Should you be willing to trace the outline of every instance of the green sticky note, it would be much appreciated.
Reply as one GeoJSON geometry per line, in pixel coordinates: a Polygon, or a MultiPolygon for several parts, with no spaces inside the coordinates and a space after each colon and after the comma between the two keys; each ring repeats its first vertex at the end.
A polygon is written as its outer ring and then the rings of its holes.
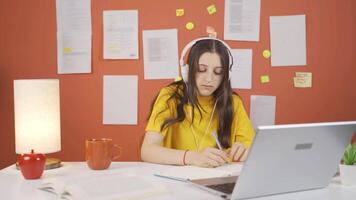
{"type": "Polygon", "coordinates": [[[216,13],[217,10],[216,9],[215,5],[211,5],[207,7],[207,10],[210,15],[216,13]]]}
{"type": "Polygon", "coordinates": [[[266,83],[270,82],[269,76],[267,75],[262,75],[260,78],[261,83],[266,83]]]}

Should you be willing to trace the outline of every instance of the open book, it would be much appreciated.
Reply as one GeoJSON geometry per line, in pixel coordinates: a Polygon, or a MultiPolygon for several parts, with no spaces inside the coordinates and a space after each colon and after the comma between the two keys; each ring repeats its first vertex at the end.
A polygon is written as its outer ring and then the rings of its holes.
{"type": "Polygon", "coordinates": [[[237,176],[239,175],[242,168],[242,164],[240,163],[233,163],[231,164],[226,164],[222,166],[214,168],[207,168],[192,166],[178,166],[170,167],[160,172],[154,174],[156,175],[156,176],[173,179],[183,181],[200,179],[211,178],[220,177],[233,176],[237,176]]]}
{"type": "Polygon", "coordinates": [[[142,177],[131,175],[126,175],[120,174],[108,174],[97,176],[99,175],[76,178],[65,180],[58,178],[47,179],[38,189],[55,194],[59,199],[72,200],[109,200],[119,200],[142,199],[153,196],[167,194],[168,190],[164,186],[151,181],[142,177]]]}

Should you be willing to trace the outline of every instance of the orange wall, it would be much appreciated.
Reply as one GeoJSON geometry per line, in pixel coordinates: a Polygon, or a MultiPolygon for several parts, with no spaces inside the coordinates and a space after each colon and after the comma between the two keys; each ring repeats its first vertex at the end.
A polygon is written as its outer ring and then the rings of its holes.
{"type": "MultiPolygon", "coordinates": [[[[163,85],[169,84],[170,80],[143,80],[142,30],[178,28],[179,50],[190,40],[199,36],[205,35],[205,26],[214,26],[220,39],[223,33],[224,0],[152,0],[148,1],[136,0],[92,0],[92,74],[58,75],[56,65],[56,28],[55,1],[0,0],[0,168],[13,164],[16,159],[14,135],[13,92],[12,80],[26,78],[60,78],[62,145],[62,151],[53,155],[65,161],[75,161],[84,160],[84,142],[86,138],[99,137],[109,137],[123,147],[122,161],[139,160],[139,148],[144,132],[146,118],[149,111],[150,101],[163,85]],[[102,60],[103,49],[102,10],[139,9],[139,25],[140,59],[131,61],[125,60],[102,60]],[[102,125],[102,75],[132,75],[139,75],[138,126],[102,125]],[[210,4],[215,4],[218,12],[210,17],[205,10],[210,4]],[[180,19],[175,16],[175,8],[185,8],[186,15],[180,19]],[[197,27],[192,31],[185,30],[184,26],[187,21],[193,21],[197,27]]],[[[253,90],[236,90],[244,99],[247,111],[249,109],[250,95],[277,95],[276,124],[346,120],[356,120],[356,43],[355,16],[356,4],[354,0],[262,0],[261,13],[260,42],[247,42],[227,41],[232,48],[253,48],[253,90]],[[261,52],[269,47],[269,16],[307,14],[307,67],[270,68],[269,60],[262,58],[261,52]],[[296,71],[313,71],[313,87],[309,89],[294,89],[292,79],[296,71]],[[270,74],[271,83],[263,85],[258,82],[261,74],[270,74]]]]}

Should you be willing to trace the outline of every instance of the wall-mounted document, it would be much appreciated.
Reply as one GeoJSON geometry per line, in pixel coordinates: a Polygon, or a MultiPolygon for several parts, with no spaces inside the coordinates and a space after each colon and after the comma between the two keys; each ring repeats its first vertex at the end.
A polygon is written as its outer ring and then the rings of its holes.
{"type": "Polygon", "coordinates": [[[255,129],[259,126],[264,125],[274,125],[275,123],[276,102],[276,96],[269,96],[251,95],[250,104],[250,118],[253,125],[255,129]]]}
{"type": "Polygon", "coordinates": [[[271,66],[295,66],[306,65],[306,19],[305,15],[293,15],[289,16],[270,16],[270,31],[271,53],[271,66]]]}
{"type": "Polygon", "coordinates": [[[252,41],[259,41],[260,23],[260,14],[261,0],[226,0],[225,3],[224,31],[224,39],[227,40],[252,41]]]}
{"type": "Polygon", "coordinates": [[[91,33],[85,32],[81,34],[77,34],[76,32],[70,32],[66,33],[62,32],[57,32],[57,61],[58,65],[57,69],[59,74],[83,73],[91,73],[91,33]]]}
{"type": "Polygon", "coordinates": [[[137,124],[137,118],[138,96],[138,76],[110,76],[108,75],[103,77],[103,124],[124,124],[133,125],[137,124]]]}
{"type": "Polygon", "coordinates": [[[252,49],[232,49],[232,54],[234,62],[231,72],[231,82],[232,88],[249,89],[253,88],[252,87],[252,49]]]}
{"type": "Polygon", "coordinates": [[[58,74],[83,73],[90,73],[91,71],[91,23],[91,0],[56,0],[57,32],[57,62],[58,74]]]}
{"type": "Polygon", "coordinates": [[[69,32],[73,31],[84,32],[90,31],[91,33],[91,1],[89,0],[56,0],[57,31],[60,32],[69,32]]]}
{"type": "Polygon", "coordinates": [[[178,75],[178,50],[177,29],[168,29],[164,30],[147,30],[143,31],[144,69],[144,79],[175,79],[178,75]]]}
{"type": "Polygon", "coordinates": [[[138,10],[124,10],[120,11],[103,11],[103,25],[104,33],[103,54],[104,59],[138,59],[138,10]]]}

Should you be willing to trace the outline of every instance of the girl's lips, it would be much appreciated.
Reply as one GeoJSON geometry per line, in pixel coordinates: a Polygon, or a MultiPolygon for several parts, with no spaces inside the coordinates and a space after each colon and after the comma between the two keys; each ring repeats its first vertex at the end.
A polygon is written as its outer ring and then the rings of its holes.
{"type": "Polygon", "coordinates": [[[210,85],[209,85],[201,85],[201,87],[208,89],[210,89],[214,87],[210,85]]]}

